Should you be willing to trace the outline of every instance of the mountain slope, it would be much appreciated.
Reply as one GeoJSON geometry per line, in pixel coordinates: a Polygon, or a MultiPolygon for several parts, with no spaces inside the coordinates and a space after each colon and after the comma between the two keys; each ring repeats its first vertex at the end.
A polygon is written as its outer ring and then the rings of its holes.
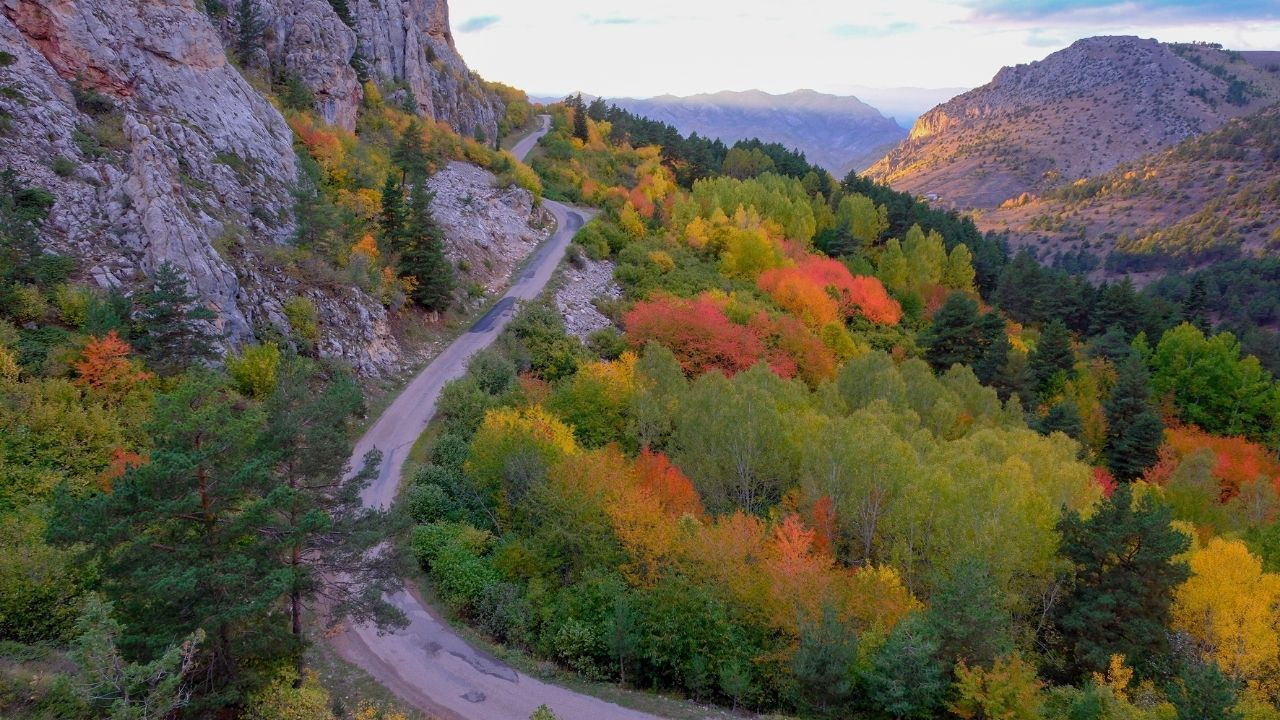
{"type": "Polygon", "coordinates": [[[1183,142],[1174,147],[1122,165],[1105,174],[1069,184],[1038,197],[1022,196],[980,216],[979,225],[984,229],[1008,231],[1014,244],[1043,248],[1043,257],[1080,250],[1107,256],[1106,270],[1111,272],[1144,271],[1231,258],[1242,252],[1250,254],[1280,249],[1280,165],[1280,104],[1250,116],[1233,120],[1213,132],[1183,142]]]}
{"type": "Polygon", "coordinates": [[[1228,120],[1255,112],[1280,96],[1280,74],[1271,69],[1275,53],[1235,53],[1204,45],[1172,45],[1134,37],[1095,37],[1082,40],[1035,63],[1002,68],[990,83],[957,97],[919,117],[908,138],[868,170],[868,174],[901,190],[938,195],[948,207],[990,208],[1025,192],[1038,194],[1056,186],[1094,175],[1218,127],[1228,120]]]}
{"type": "Polygon", "coordinates": [[[672,125],[685,134],[695,132],[706,137],[718,138],[730,144],[738,140],[758,138],[766,142],[777,142],[804,152],[808,159],[842,176],[850,169],[863,167],[905,136],[905,132],[894,121],[855,97],[829,95],[806,89],[780,95],[773,95],[756,90],[741,92],[723,92],[682,97],[667,95],[646,99],[627,98],[611,101],[634,113],[672,125]]]}

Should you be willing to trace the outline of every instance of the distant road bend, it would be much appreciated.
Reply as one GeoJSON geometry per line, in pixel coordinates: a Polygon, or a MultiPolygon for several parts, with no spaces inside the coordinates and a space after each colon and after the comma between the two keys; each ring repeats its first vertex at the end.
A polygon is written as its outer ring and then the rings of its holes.
{"type": "MultiPolygon", "coordinates": [[[[410,587],[387,598],[409,618],[408,627],[381,635],[373,625],[355,626],[332,640],[342,657],[364,669],[405,701],[433,716],[461,720],[526,720],[543,703],[565,720],[650,720],[655,717],[534,679],[503,664],[459,638],[410,587]]],[[[382,460],[377,477],[364,491],[361,498],[367,507],[390,507],[396,495],[407,454],[434,414],[442,386],[465,374],[469,358],[492,343],[511,319],[518,302],[534,298],[543,290],[576,231],[593,212],[547,200],[543,203],[554,215],[558,228],[494,307],[420,372],[356,443],[351,462],[355,468],[370,450],[381,450],[382,460]]],[[[543,115],[540,128],[515,146],[513,153],[522,160],[550,127],[550,117],[543,115]]]]}

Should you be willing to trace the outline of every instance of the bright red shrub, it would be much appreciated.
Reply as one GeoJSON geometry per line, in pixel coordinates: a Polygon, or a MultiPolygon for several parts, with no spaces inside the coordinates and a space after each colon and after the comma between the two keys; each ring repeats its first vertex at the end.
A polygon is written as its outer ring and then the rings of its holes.
{"type": "Polygon", "coordinates": [[[730,321],[719,303],[705,295],[691,300],[667,297],[638,302],[622,319],[629,343],[636,348],[642,348],[649,342],[657,342],[672,351],[687,374],[698,375],[710,369],[717,369],[729,375],[748,369],[765,353],[759,338],[747,329],[730,321]]]}
{"type": "Polygon", "coordinates": [[[672,464],[664,453],[655,453],[645,448],[636,459],[636,469],[638,476],[639,486],[649,491],[659,502],[666,513],[677,518],[687,514],[699,519],[706,515],[699,496],[691,482],[678,467],[672,464]]]}

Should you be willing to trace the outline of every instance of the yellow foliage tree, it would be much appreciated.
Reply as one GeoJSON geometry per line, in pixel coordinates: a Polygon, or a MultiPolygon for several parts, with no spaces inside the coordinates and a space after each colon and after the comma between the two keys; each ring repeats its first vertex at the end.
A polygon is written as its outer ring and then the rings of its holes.
{"type": "Polygon", "coordinates": [[[1215,538],[1190,558],[1192,577],[1174,592],[1173,627],[1189,634],[1205,658],[1215,661],[1227,676],[1244,683],[1252,691],[1275,697],[1280,694],[1280,575],[1263,572],[1261,561],[1240,541],[1215,538]]]}
{"type": "Polygon", "coordinates": [[[997,659],[989,670],[979,666],[970,668],[962,661],[955,669],[957,698],[950,706],[950,710],[957,716],[966,720],[976,719],[987,720],[1035,720],[1040,717],[1039,710],[1042,703],[1041,684],[1032,665],[1016,654],[1006,658],[997,659]]]}
{"type": "Polygon", "coordinates": [[[619,215],[619,223],[623,230],[630,236],[635,239],[642,239],[646,233],[646,227],[634,205],[628,201],[623,207],[619,215]]]}

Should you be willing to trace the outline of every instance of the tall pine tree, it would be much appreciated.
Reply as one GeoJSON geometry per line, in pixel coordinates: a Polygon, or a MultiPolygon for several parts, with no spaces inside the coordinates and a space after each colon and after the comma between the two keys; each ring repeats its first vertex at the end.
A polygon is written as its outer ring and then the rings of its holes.
{"type": "Polygon", "coordinates": [[[1148,370],[1139,353],[1134,351],[1119,365],[1116,381],[1105,407],[1108,427],[1107,442],[1104,451],[1109,467],[1116,478],[1128,481],[1140,477],[1147,468],[1155,464],[1163,437],[1164,425],[1152,403],[1148,370]]]}
{"type": "Polygon", "coordinates": [[[414,183],[410,193],[405,226],[406,241],[400,253],[401,274],[414,277],[417,281],[412,293],[413,300],[425,308],[437,313],[448,308],[456,282],[453,267],[444,253],[443,234],[433,218],[430,207],[432,196],[423,180],[414,183]]]}
{"type": "Polygon", "coordinates": [[[388,172],[382,191],[379,223],[382,252],[389,255],[402,249],[404,240],[405,218],[404,198],[401,178],[397,177],[397,172],[388,172]]]}
{"type": "Polygon", "coordinates": [[[1036,349],[1030,357],[1030,366],[1032,375],[1037,385],[1038,392],[1044,397],[1051,393],[1057,383],[1070,376],[1074,368],[1075,359],[1070,332],[1062,321],[1054,320],[1045,326],[1036,349]]]}
{"type": "Polygon", "coordinates": [[[1131,485],[1121,482],[1087,519],[1069,510],[1056,525],[1061,538],[1060,553],[1074,569],[1070,589],[1055,608],[1055,622],[1061,653],[1061,669],[1066,679],[1088,678],[1091,672],[1105,672],[1113,655],[1120,655],[1144,677],[1160,675],[1170,665],[1169,626],[1173,590],[1190,576],[1187,565],[1174,559],[1189,548],[1189,538],[1171,526],[1172,512],[1148,493],[1135,502],[1131,485]]]}
{"type": "Polygon", "coordinates": [[[589,142],[589,132],[587,120],[587,109],[580,94],[575,97],[575,101],[572,108],[573,112],[573,135],[584,143],[589,142]]]}
{"type": "Polygon", "coordinates": [[[194,365],[209,361],[218,356],[211,324],[217,317],[212,311],[198,303],[198,299],[188,291],[186,280],[172,263],[166,261],[159,266],[151,277],[149,289],[135,297],[134,331],[135,346],[146,358],[150,368],[163,375],[177,374],[194,365]]]}

